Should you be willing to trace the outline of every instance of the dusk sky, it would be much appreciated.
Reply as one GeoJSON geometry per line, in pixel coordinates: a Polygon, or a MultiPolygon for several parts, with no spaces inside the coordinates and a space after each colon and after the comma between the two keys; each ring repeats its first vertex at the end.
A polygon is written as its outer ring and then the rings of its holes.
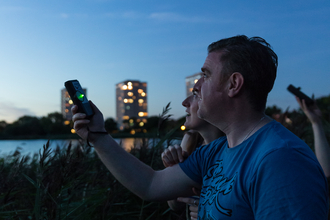
{"type": "Polygon", "coordinates": [[[111,117],[115,118],[115,84],[128,79],[148,82],[148,116],[159,115],[167,103],[171,102],[173,118],[176,119],[185,115],[185,109],[181,104],[185,97],[185,77],[199,72],[207,55],[207,45],[220,39],[242,34],[250,37],[259,36],[269,41],[279,58],[278,75],[273,89],[269,96],[267,106],[276,105],[284,110],[288,107],[295,110],[298,106],[293,96],[285,90],[289,84],[302,87],[302,91],[309,95],[315,94],[316,98],[330,94],[330,0],[258,1],[234,0],[230,1],[208,0],[199,1],[177,0],[160,1],[142,0],[82,0],[78,1],[50,0],[46,1],[34,0],[2,0],[0,6],[0,119],[10,123],[24,115],[28,115],[41,117],[53,112],[60,112],[60,90],[64,88],[64,82],[71,79],[77,79],[88,90],[87,97],[95,103],[103,113],[105,118],[111,117]]]}

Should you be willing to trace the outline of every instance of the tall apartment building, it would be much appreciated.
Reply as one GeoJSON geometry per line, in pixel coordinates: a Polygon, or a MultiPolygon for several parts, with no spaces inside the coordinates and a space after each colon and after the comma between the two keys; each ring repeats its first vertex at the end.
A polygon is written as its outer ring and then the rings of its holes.
{"type": "MultiPolygon", "coordinates": [[[[72,115],[71,108],[73,104],[73,102],[70,97],[65,87],[61,91],[61,112],[63,116],[63,117],[66,121],[64,122],[67,124],[69,124],[72,119],[72,115]]],[[[86,96],[87,96],[87,89],[85,88],[83,88],[83,90],[86,96]]]]}
{"type": "Polygon", "coordinates": [[[200,78],[202,76],[202,72],[200,72],[195,74],[194,74],[185,78],[186,86],[186,95],[187,97],[191,95],[192,95],[193,88],[196,83],[200,78]]]}
{"type": "Polygon", "coordinates": [[[147,83],[134,80],[127,80],[116,84],[116,119],[119,129],[122,130],[126,128],[135,127],[142,127],[147,121],[148,112],[147,109],[148,105],[147,100],[147,83]],[[139,126],[134,126],[137,124],[139,126]]]}

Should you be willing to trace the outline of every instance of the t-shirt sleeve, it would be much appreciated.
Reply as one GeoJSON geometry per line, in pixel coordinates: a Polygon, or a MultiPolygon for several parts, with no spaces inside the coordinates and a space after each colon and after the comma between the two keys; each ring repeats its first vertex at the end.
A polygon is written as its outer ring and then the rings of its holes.
{"type": "Polygon", "coordinates": [[[250,201],[256,220],[290,219],[311,220],[327,219],[328,203],[328,199],[326,195],[328,194],[327,183],[322,170],[318,162],[295,149],[280,148],[268,153],[260,162],[255,171],[249,184],[248,190],[250,201]]]}
{"type": "Polygon", "coordinates": [[[181,168],[188,177],[189,177],[196,182],[200,184],[202,184],[202,165],[203,163],[202,158],[205,158],[205,154],[206,146],[202,146],[198,148],[183,162],[179,164],[181,168]]]}

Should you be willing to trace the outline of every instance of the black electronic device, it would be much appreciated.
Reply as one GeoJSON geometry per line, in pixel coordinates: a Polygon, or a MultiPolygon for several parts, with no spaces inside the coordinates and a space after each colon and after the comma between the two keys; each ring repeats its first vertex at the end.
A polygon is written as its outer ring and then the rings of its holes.
{"type": "Polygon", "coordinates": [[[86,117],[91,117],[94,113],[92,108],[81,86],[78,80],[70,80],[65,82],[65,86],[74,104],[78,106],[78,112],[81,112],[86,114],[86,117]]]}
{"type": "Polygon", "coordinates": [[[314,102],[314,100],[307,96],[307,95],[300,91],[301,88],[299,87],[295,87],[291,84],[290,84],[287,89],[290,92],[296,96],[301,100],[304,99],[307,106],[312,105],[314,102]]]}

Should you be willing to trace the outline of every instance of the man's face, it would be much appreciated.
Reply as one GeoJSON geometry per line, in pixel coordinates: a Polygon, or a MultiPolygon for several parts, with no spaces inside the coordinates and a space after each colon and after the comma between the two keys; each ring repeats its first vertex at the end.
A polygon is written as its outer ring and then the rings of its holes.
{"type": "Polygon", "coordinates": [[[202,68],[203,75],[201,79],[195,84],[195,89],[197,93],[199,99],[198,104],[199,108],[197,113],[199,118],[206,120],[212,124],[216,123],[219,118],[219,114],[221,114],[222,107],[225,102],[225,95],[224,91],[225,83],[221,82],[221,71],[223,67],[220,61],[221,52],[211,52],[207,57],[204,64],[202,68]]]}

